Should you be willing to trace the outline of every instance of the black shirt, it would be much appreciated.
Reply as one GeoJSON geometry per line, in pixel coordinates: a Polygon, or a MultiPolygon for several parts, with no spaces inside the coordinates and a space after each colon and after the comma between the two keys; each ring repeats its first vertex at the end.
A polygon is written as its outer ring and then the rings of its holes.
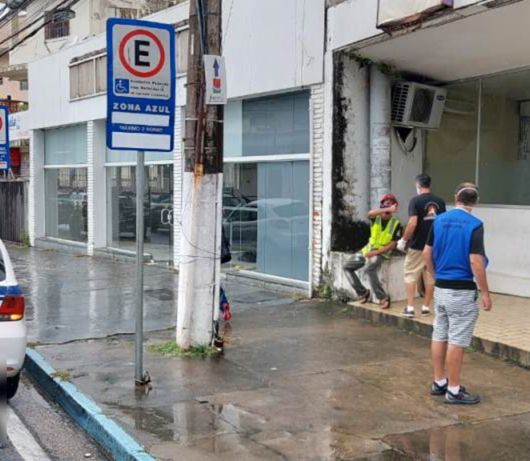
{"type": "MultiPolygon", "coordinates": [[[[486,257],[484,241],[484,226],[482,225],[473,231],[470,249],[470,254],[478,254],[486,257]]],[[[440,288],[444,288],[460,290],[476,290],[476,285],[474,281],[451,280],[436,280],[436,286],[440,288]]],[[[432,247],[434,244],[434,228],[431,228],[427,240],[426,244],[432,247]]]]}
{"type": "Polygon", "coordinates": [[[423,251],[433,222],[436,216],[446,211],[446,206],[443,199],[431,193],[425,193],[412,198],[409,204],[409,217],[416,216],[418,220],[416,228],[410,242],[410,248],[417,250],[423,251]]]}

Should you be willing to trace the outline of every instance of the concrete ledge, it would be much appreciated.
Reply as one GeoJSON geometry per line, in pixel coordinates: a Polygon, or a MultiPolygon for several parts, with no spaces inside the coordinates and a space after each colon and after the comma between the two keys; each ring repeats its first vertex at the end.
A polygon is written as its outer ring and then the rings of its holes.
{"type": "Polygon", "coordinates": [[[102,411],[96,404],[77,389],[73,384],[53,377],[56,372],[44,359],[41,355],[34,350],[27,348],[26,353],[25,369],[32,377],[70,416],[84,430],[116,461],[156,461],[136,441],[113,421],[105,416],[102,411]]]}
{"type": "MultiPolygon", "coordinates": [[[[406,291],[404,281],[404,255],[400,254],[393,254],[389,259],[384,261],[381,268],[378,273],[381,282],[390,296],[393,302],[398,301],[406,300],[406,291]]],[[[351,286],[343,268],[347,260],[354,255],[353,253],[335,252],[331,252],[331,268],[333,275],[333,288],[340,292],[347,293],[352,299],[356,299],[357,295],[351,286]]],[[[361,269],[358,273],[361,280],[367,288],[371,288],[365,272],[361,269]]],[[[371,302],[377,301],[373,295],[373,289],[371,302]]]]}
{"type": "Polygon", "coordinates": [[[86,243],[69,241],[58,239],[44,237],[35,239],[35,247],[39,249],[50,250],[76,255],[88,255],[88,247],[86,243]]]}
{"type": "MultiPolygon", "coordinates": [[[[430,339],[432,335],[433,328],[431,324],[420,318],[412,319],[407,318],[400,315],[395,311],[388,311],[376,310],[357,303],[353,302],[349,304],[356,316],[366,319],[374,323],[397,327],[405,331],[411,332],[430,339]]],[[[530,351],[525,350],[509,345],[477,336],[473,336],[472,348],[476,350],[498,358],[503,359],[525,368],[530,368],[530,351]]]]}

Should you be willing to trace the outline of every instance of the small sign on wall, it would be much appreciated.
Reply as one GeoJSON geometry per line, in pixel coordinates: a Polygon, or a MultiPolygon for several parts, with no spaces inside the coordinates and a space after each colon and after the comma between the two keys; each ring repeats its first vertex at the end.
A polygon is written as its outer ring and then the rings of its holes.
{"type": "Polygon", "coordinates": [[[206,105],[227,105],[227,94],[226,69],[224,57],[212,55],[205,55],[204,59],[206,86],[206,105]]]}

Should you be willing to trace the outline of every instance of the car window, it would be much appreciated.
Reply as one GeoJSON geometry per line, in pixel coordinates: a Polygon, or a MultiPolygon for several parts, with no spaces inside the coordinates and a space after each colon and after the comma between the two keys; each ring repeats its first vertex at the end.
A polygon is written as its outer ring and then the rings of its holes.
{"type": "Polygon", "coordinates": [[[0,251],[0,282],[4,281],[6,278],[6,270],[4,261],[2,253],[0,251]]]}

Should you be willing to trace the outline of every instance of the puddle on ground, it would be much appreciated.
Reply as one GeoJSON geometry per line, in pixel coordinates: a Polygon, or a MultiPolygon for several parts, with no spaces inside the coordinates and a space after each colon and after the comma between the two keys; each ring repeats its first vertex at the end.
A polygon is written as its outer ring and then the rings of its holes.
{"type": "Polygon", "coordinates": [[[530,460],[530,414],[506,417],[470,424],[460,424],[449,427],[387,437],[384,439],[386,443],[418,461],[523,461],[530,460]]]}

